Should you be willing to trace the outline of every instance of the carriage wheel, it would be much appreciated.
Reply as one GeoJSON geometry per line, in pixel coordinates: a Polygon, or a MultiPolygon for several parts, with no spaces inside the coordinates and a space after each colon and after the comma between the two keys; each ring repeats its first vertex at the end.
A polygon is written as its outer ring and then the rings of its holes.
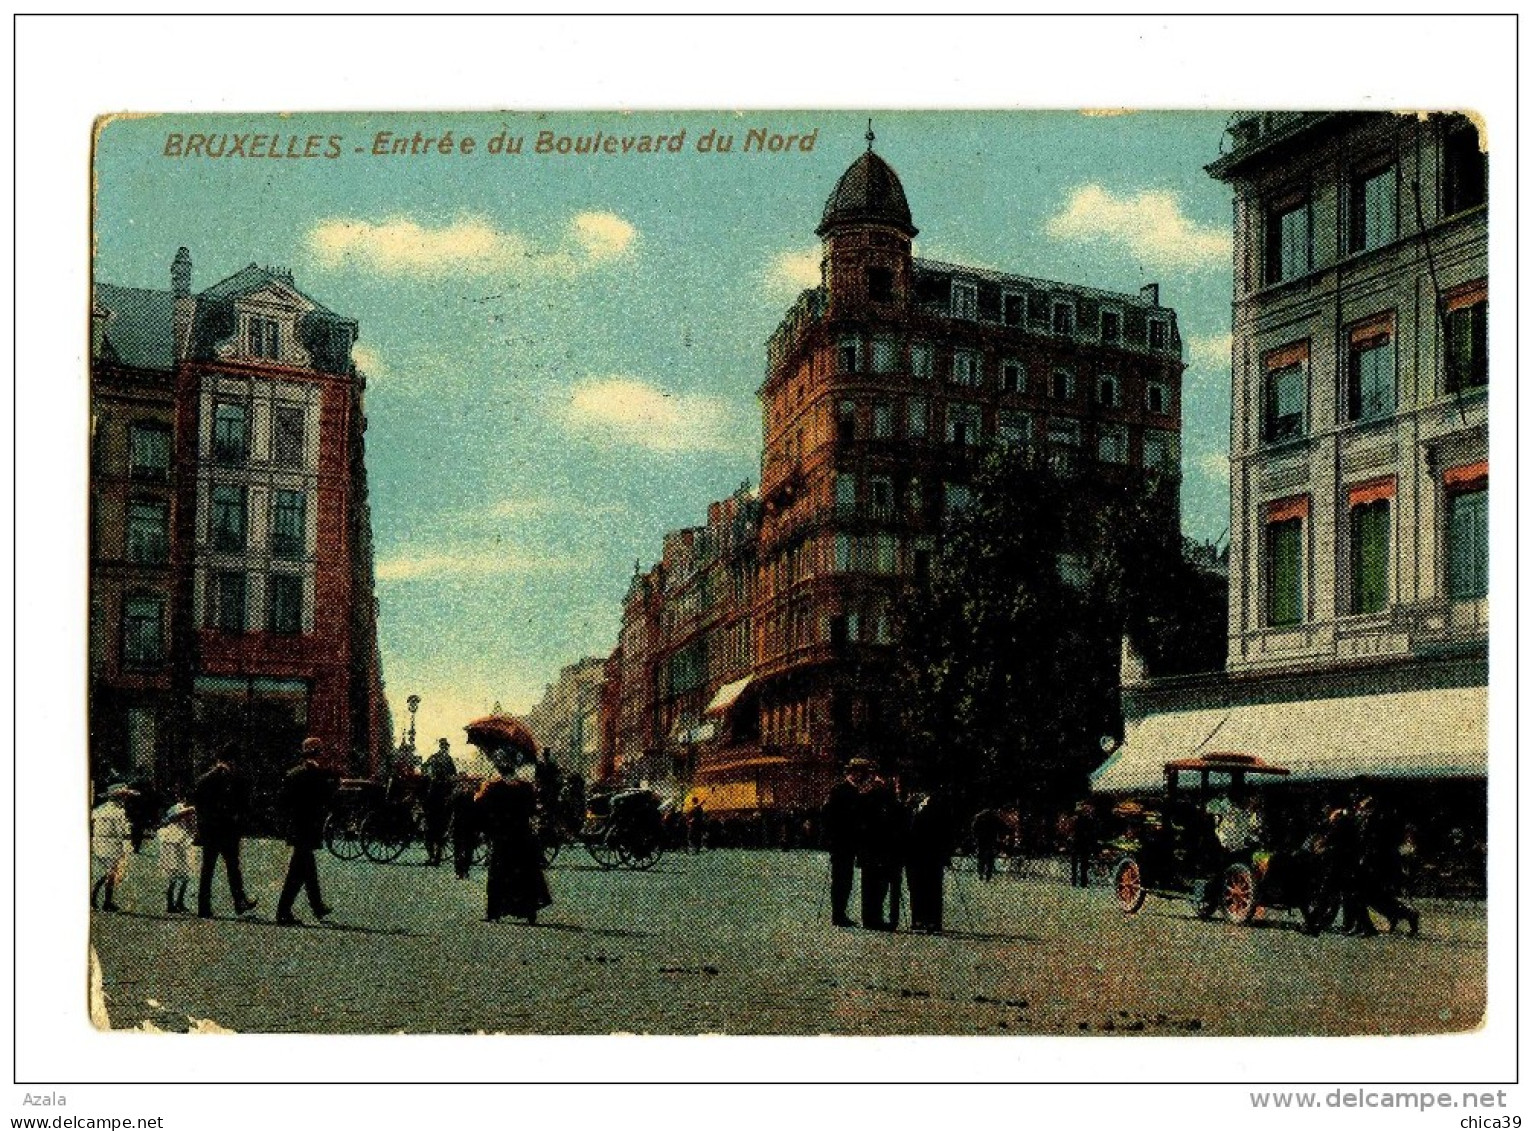
{"type": "Polygon", "coordinates": [[[1141,867],[1133,857],[1126,857],[1117,864],[1113,879],[1113,887],[1119,907],[1126,914],[1134,914],[1142,907],[1147,894],[1143,885],[1141,867]]]}
{"type": "Polygon", "coordinates": [[[604,832],[586,841],[586,847],[593,860],[604,870],[614,869],[618,865],[620,858],[618,850],[612,842],[610,832],[604,832]]]}
{"type": "Polygon", "coordinates": [[[1230,922],[1246,924],[1253,918],[1258,906],[1255,878],[1250,868],[1241,862],[1229,866],[1224,875],[1222,897],[1222,906],[1230,922]]]}
{"type": "Polygon", "coordinates": [[[657,837],[644,835],[636,838],[631,842],[619,845],[618,853],[622,863],[633,870],[646,870],[654,866],[663,854],[663,846],[657,837]]]}
{"type": "Polygon", "coordinates": [[[389,819],[381,813],[374,813],[365,818],[359,831],[363,851],[368,859],[379,864],[391,863],[401,855],[408,843],[408,835],[400,829],[398,821],[389,819]]]}
{"type": "Polygon", "coordinates": [[[358,834],[358,823],[351,814],[332,813],[327,817],[324,829],[324,843],[332,855],[344,861],[354,860],[362,854],[363,849],[358,834]]]}

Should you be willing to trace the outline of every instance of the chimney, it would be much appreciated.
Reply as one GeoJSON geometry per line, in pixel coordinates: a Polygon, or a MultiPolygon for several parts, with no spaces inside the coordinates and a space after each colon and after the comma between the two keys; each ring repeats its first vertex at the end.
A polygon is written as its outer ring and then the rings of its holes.
{"type": "Polygon", "coordinates": [[[195,300],[191,295],[192,260],[188,249],[184,246],[179,248],[171,266],[171,281],[174,307],[173,314],[173,336],[175,356],[179,361],[189,355],[191,330],[195,308],[195,300]]]}
{"type": "Polygon", "coordinates": [[[1159,285],[1157,282],[1144,285],[1140,291],[1141,300],[1147,304],[1153,306],[1158,306],[1160,301],[1159,296],[1159,285]]]}
{"type": "Polygon", "coordinates": [[[183,246],[178,249],[171,267],[171,278],[173,294],[177,297],[184,297],[190,295],[190,288],[192,269],[191,257],[188,248],[183,246]]]}

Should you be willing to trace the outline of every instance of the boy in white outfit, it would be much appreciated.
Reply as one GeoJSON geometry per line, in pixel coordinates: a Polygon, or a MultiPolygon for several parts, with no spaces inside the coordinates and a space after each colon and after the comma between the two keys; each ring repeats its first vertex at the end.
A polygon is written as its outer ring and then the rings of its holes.
{"type": "Polygon", "coordinates": [[[178,802],[166,813],[164,822],[157,835],[160,869],[166,884],[166,913],[186,912],[185,896],[193,870],[193,834],[191,826],[195,817],[195,809],[184,802],[178,802]]]}
{"type": "Polygon", "coordinates": [[[108,789],[103,801],[91,811],[91,829],[92,873],[95,878],[91,893],[91,907],[96,908],[98,895],[102,896],[101,910],[118,911],[114,898],[114,887],[121,882],[126,867],[131,837],[131,827],[123,802],[137,794],[125,785],[116,785],[108,789]]]}

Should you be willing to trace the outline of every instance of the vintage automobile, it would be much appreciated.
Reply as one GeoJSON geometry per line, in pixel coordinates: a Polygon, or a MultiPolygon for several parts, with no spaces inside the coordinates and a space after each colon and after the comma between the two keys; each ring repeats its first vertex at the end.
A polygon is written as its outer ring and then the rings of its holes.
{"type": "Polygon", "coordinates": [[[1112,870],[1112,890],[1124,914],[1138,913],[1149,895],[1191,902],[1199,917],[1209,918],[1221,911],[1232,922],[1246,924],[1266,910],[1298,910],[1310,932],[1323,929],[1337,912],[1324,891],[1321,859],[1311,847],[1286,852],[1248,846],[1232,852],[1224,848],[1217,833],[1219,818],[1215,799],[1244,796],[1253,779],[1285,777],[1290,771],[1247,754],[1212,753],[1166,762],[1164,797],[1119,803],[1112,811],[1125,830],[1113,843],[1118,855],[1112,870]]]}

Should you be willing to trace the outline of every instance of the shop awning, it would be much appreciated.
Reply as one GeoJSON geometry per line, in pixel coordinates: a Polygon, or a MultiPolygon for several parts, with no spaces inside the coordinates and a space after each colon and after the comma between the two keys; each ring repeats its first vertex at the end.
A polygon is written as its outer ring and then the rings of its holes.
{"type": "Polygon", "coordinates": [[[752,682],[754,676],[747,677],[722,685],[703,711],[704,716],[724,713],[734,705],[752,682]]]}
{"type": "Polygon", "coordinates": [[[762,769],[783,766],[789,763],[789,758],[778,755],[757,755],[740,758],[731,761],[706,764],[698,773],[711,776],[730,774],[737,775],[746,772],[756,772],[762,769]]]}
{"type": "Polygon", "coordinates": [[[742,812],[754,812],[762,806],[755,781],[744,781],[695,786],[688,792],[682,811],[695,800],[702,804],[706,813],[711,816],[742,812]]]}
{"type": "Polygon", "coordinates": [[[1487,770],[1487,694],[1482,686],[1274,703],[1253,704],[1152,715],[1129,725],[1124,743],[1092,777],[1093,789],[1104,794],[1156,791],[1163,786],[1165,762],[1217,751],[1253,755],[1291,770],[1290,781],[1347,780],[1361,776],[1422,779],[1486,776],[1487,770]]]}

